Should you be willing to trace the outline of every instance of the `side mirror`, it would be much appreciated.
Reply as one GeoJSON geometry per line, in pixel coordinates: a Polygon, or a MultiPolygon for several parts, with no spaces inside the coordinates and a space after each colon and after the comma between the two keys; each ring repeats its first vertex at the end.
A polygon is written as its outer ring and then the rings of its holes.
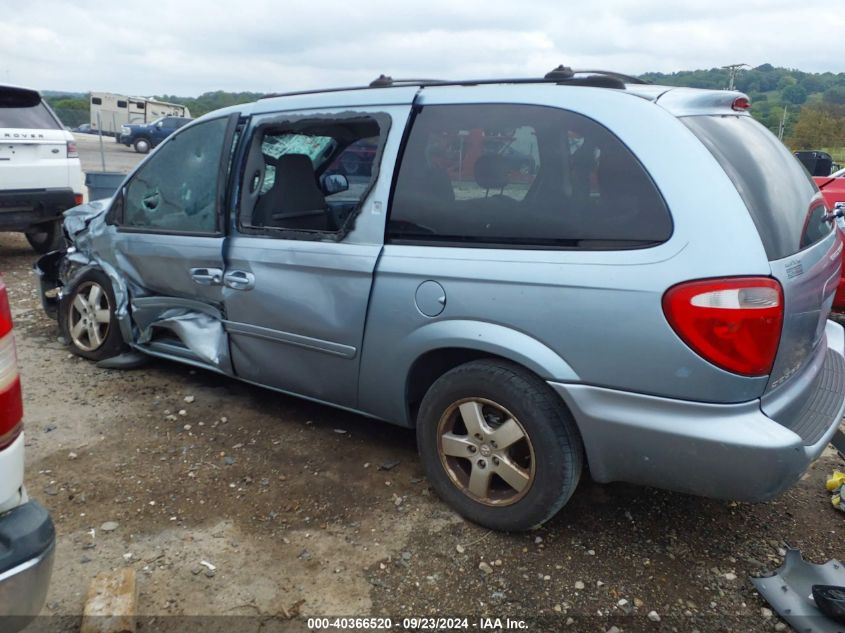
{"type": "Polygon", "coordinates": [[[342,174],[328,174],[323,177],[322,187],[325,194],[330,195],[349,190],[349,182],[346,176],[342,174]]]}
{"type": "Polygon", "coordinates": [[[163,122],[159,121],[156,125],[157,128],[162,128],[163,126],[163,122]]]}

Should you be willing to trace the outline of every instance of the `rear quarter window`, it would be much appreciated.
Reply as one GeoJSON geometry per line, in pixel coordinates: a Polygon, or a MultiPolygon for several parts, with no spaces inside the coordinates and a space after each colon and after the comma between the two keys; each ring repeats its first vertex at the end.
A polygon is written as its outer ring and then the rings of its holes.
{"type": "Polygon", "coordinates": [[[824,221],[825,210],[817,196],[818,190],[807,172],[789,150],[763,126],[748,116],[707,116],[682,117],[681,121],[695,134],[713,155],[730,178],[744,202],[759,234],[769,260],[774,261],[794,254],[825,238],[833,229],[833,223],[824,221]]]}
{"type": "Polygon", "coordinates": [[[672,218],[653,181],[631,151],[605,127],[582,115],[552,107],[510,104],[426,105],[415,117],[401,160],[390,210],[387,239],[403,242],[435,242],[441,245],[503,247],[600,249],[641,248],[665,242],[672,234],[672,218]]]}

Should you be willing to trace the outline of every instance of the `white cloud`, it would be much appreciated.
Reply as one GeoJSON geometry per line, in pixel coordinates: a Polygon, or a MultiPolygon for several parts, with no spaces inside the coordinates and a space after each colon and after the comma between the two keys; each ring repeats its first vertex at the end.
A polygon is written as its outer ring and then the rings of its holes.
{"type": "Polygon", "coordinates": [[[562,63],[576,67],[597,67],[633,73],[715,67],[735,62],[768,63],[811,71],[844,71],[835,52],[837,37],[845,27],[845,18],[830,2],[773,0],[689,2],[672,5],[654,0],[606,0],[588,5],[547,0],[464,0],[321,2],[246,0],[218,5],[208,0],[160,0],[157,4],[40,0],[4,0],[3,20],[0,24],[0,81],[48,89],[83,91],[100,90],[128,93],[194,95],[214,89],[269,91],[365,83],[384,71],[396,77],[442,77],[537,76],[562,63]]]}

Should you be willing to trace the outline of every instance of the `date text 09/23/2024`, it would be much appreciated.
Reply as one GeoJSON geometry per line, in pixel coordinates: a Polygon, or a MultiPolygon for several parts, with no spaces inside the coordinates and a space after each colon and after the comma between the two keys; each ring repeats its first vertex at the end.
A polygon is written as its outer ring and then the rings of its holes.
{"type": "Polygon", "coordinates": [[[483,617],[478,619],[441,617],[405,617],[400,620],[384,617],[354,617],[344,618],[307,618],[307,628],[312,631],[331,630],[363,631],[386,630],[396,629],[414,631],[473,630],[492,631],[515,630],[527,630],[528,626],[525,620],[508,618],[483,617]]]}

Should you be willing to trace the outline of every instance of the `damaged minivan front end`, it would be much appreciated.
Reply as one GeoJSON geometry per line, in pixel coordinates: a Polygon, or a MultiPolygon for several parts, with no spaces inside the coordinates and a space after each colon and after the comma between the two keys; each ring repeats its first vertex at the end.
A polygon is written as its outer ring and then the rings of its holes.
{"type": "Polygon", "coordinates": [[[142,346],[147,354],[171,357],[219,370],[228,367],[228,354],[220,308],[189,299],[164,295],[147,288],[131,256],[125,256],[125,244],[111,219],[120,206],[120,191],[117,198],[93,201],[65,212],[64,229],[68,248],[43,255],[34,266],[40,285],[42,306],[47,314],[58,321],[62,332],[76,351],[90,352],[82,355],[97,360],[114,357],[127,349],[142,346]],[[98,284],[90,277],[103,274],[109,283],[98,284]],[[109,341],[93,355],[94,342],[109,341]],[[74,292],[87,283],[86,292],[74,292]],[[92,292],[98,294],[97,306],[92,298],[92,292]]]}

